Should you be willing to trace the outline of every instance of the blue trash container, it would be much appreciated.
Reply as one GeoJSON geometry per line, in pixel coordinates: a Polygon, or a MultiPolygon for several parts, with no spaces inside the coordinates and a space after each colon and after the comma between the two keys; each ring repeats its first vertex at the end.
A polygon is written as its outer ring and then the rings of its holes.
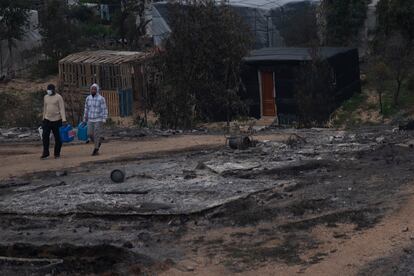
{"type": "Polygon", "coordinates": [[[83,122],[81,122],[78,126],[78,130],[77,134],[78,140],[83,141],[87,141],[88,139],[87,130],[88,132],[87,124],[83,122]]]}

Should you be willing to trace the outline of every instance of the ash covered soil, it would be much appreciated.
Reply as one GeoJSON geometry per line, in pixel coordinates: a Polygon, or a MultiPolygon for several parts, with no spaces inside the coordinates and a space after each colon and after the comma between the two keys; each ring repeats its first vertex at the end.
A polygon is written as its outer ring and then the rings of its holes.
{"type": "Polygon", "coordinates": [[[411,275],[414,271],[414,223],[409,216],[414,208],[413,191],[414,161],[413,136],[410,132],[394,132],[385,126],[347,131],[339,131],[324,129],[300,130],[275,130],[275,135],[281,132],[289,138],[281,142],[261,141],[247,150],[215,149],[149,156],[135,160],[94,163],[65,171],[37,173],[0,182],[0,271],[6,275],[65,275],[82,274],[133,275],[225,275],[237,273],[248,275],[289,275],[300,273],[311,275],[411,275]],[[126,175],[124,183],[112,183],[108,174],[114,169],[122,169],[126,175]]]}

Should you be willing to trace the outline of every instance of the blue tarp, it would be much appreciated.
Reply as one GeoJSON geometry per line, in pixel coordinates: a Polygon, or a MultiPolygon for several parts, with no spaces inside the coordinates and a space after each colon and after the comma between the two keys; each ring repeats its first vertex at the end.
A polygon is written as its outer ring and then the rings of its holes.
{"type": "Polygon", "coordinates": [[[132,89],[126,89],[122,90],[118,90],[119,101],[120,111],[120,117],[124,117],[131,116],[133,112],[133,96],[132,89]]]}

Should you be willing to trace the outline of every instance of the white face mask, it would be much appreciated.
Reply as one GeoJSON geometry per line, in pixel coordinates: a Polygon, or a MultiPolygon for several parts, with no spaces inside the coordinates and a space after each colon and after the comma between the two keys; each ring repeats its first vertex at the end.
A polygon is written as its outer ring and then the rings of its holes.
{"type": "Polygon", "coordinates": [[[53,93],[53,91],[51,90],[47,90],[47,94],[50,95],[54,94],[53,93]]]}

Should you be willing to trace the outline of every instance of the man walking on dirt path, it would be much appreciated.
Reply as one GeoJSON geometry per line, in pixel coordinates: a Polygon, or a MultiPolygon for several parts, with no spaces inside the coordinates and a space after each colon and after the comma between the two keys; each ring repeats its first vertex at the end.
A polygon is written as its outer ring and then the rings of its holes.
{"type": "Polygon", "coordinates": [[[54,156],[56,159],[61,157],[60,156],[62,144],[59,132],[59,128],[64,124],[66,124],[66,118],[64,102],[62,96],[55,91],[55,87],[52,83],[47,86],[47,93],[44,97],[43,118],[42,127],[43,153],[40,159],[45,159],[49,157],[49,153],[50,133],[52,130],[54,137],[55,141],[54,150],[54,156]]]}
{"type": "Polygon", "coordinates": [[[88,136],[91,141],[94,142],[94,148],[92,156],[98,155],[102,140],[103,125],[106,121],[108,114],[105,98],[100,95],[99,91],[99,87],[97,84],[93,84],[90,88],[90,95],[86,99],[84,113],[84,122],[87,122],[88,130],[88,136]]]}

